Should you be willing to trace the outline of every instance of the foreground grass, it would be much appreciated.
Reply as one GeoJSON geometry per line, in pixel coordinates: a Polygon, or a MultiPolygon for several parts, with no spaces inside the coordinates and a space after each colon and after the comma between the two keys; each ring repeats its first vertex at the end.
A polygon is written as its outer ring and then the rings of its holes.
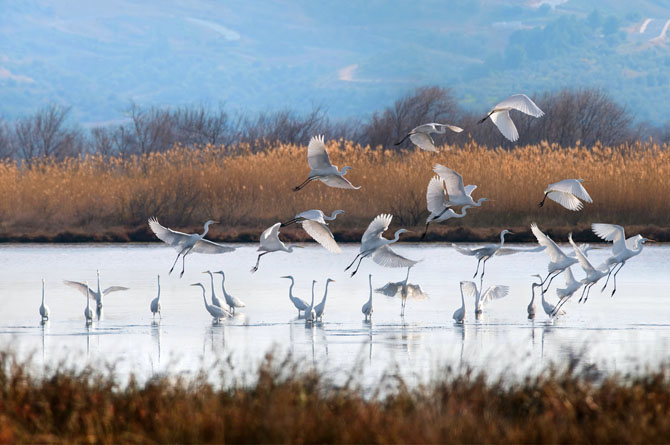
{"type": "Polygon", "coordinates": [[[392,389],[385,388],[386,396],[363,397],[355,382],[338,388],[317,372],[304,370],[289,358],[278,363],[269,356],[258,371],[257,382],[249,387],[220,388],[208,383],[205,373],[195,378],[157,378],[143,384],[120,385],[111,372],[54,370],[41,377],[32,376],[25,364],[15,362],[11,354],[0,353],[0,442],[45,443],[49,442],[160,443],[248,442],[261,443],[471,443],[669,443],[670,436],[670,377],[666,369],[634,377],[613,376],[595,383],[584,370],[548,371],[541,376],[514,383],[499,381],[491,383],[482,375],[444,371],[433,383],[410,389],[397,379],[389,379],[392,389]]]}
{"type": "Polygon", "coordinates": [[[146,218],[155,215],[165,224],[186,229],[201,228],[201,223],[210,218],[223,222],[211,232],[214,238],[233,240],[256,240],[261,229],[306,209],[319,208],[328,211],[340,208],[347,212],[330,226],[343,238],[359,236],[373,217],[383,211],[395,214],[394,226],[419,227],[425,219],[425,191],[435,162],[442,163],[462,173],[466,182],[479,185],[474,196],[494,199],[478,209],[471,209],[466,218],[450,221],[434,231],[448,239],[489,239],[495,230],[504,227],[527,227],[531,221],[537,221],[543,229],[551,228],[588,230],[591,223],[597,221],[664,229],[670,227],[670,215],[667,197],[670,193],[670,150],[668,146],[641,143],[616,147],[561,147],[545,144],[521,147],[508,151],[483,147],[468,143],[461,147],[444,147],[440,153],[391,151],[358,146],[342,141],[330,141],[328,145],[332,161],[338,166],[349,165],[354,169],[346,176],[356,185],[362,185],[361,191],[332,189],[315,182],[296,194],[291,190],[307,176],[306,147],[287,145],[271,146],[263,153],[252,153],[243,148],[210,147],[194,150],[177,147],[165,153],[120,159],[96,156],[62,161],[44,160],[28,166],[9,161],[0,162],[0,240],[73,241],[89,239],[120,241],[125,239],[140,240],[147,236],[146,218]],[[537,205],[547,184],[565,178],[582,178],[595,202],[580,212],[569,212],[551,201],[540,210],[537,205]]]}

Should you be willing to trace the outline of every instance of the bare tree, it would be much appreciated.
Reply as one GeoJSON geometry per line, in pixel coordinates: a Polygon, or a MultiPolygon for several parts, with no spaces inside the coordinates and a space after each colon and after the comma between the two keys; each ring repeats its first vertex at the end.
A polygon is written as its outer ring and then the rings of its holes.
{"type": "Polygon", "coordinates": [[[67,156],[73,156],[79,154],[83,149],[83,137],[79,127],[67,127],[66,121],[70,108],[52,104],[40,110],[34,115],[18,121],[14,127],[16,150],[27,162],[36,157],[46,157],[51,156],[61,159],[67,156]]]}
{"type": "Polygon", "coordinates": [[[11,128],[4,120],[0,118],[0,158],[5,159],[9,159],[14,157],[15,153],[14,145],[12,139],[12,132],[11,128]]]}

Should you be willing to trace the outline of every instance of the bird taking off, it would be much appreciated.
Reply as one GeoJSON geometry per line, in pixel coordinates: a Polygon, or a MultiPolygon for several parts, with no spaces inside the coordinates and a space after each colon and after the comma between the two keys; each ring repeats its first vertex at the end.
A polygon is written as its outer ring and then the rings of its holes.
{"type": "Polygon", "coordinates": [[[484,118],[479,121],[480,124],[490,118],[505,138],[513,142],[517,141],[519,137],[516,127],[510,117],[509,110],[517,110],[534,117],[539,118],[545,114],[529,97],[523,94],[517,94],[511,96],[494,106],[488,114],[484,118]]]}
{"type": "Polygon", "coordinates": [[[592,199],[582,184],[583,179],[566,179],[549,185],[544,192],[543,200],[538,204],[539,208],[543,206],[547,198],[551,199],[567,209],[573,211],[578,211],[583,208],[583,204],[580,199],[588,203],[593,203],[592,199]]]}
{"type": "Polygon", "coordinates": [[[310,169],[310,173],[307,179],[293,190],[298,191],[314,180],[319,180],[330,187],[346,189],[360,189],[360,187],[355,187],[344,177],[351,167],[347,166],[342,167],[341,171],[335,166],[331,162],[328,155],[324,141],[323,135],[311,137],[308,147],[308,162],[310,169]]]}

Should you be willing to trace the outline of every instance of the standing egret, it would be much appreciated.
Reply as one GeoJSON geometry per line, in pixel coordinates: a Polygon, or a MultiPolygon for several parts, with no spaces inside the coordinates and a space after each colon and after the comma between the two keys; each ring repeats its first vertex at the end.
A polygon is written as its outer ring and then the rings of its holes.
{"type": "Polygon", "coordinates": [[[308,162],[310,169],[310,173],[307,179],[298,186],[294,188],[294,192],[300,190],[310,182],[317,179],[330,187],[348,189],[360,189],[360,187],[355,187],[344,177],[351,167],[347,166],[342,167],[341,171],[331,163],[326,148],[323,135],[311,137],[308,147],[308,162]]]}
{"type": "Polygon", "coordinates": [[[226,309],[228,309],[225,305],[224,307],[224,302],[215,294],[215,290],[213,278],[213,273],[209,270],[202,272],[204,274],[208,274],[210,278],[211,290],[211,300],[213,305],[216,306],[226,309]]]}
{"type": "Polygon", "coordinates": [[[224,296],[226,302],[232,311],[234,316],[236,308],[241,307],[246,307],[244,302],[238,298],[232,295],[227,293],[225,287],[225,275],[223,271],[214,272],[222,276],[222,289],[224,296]]]}
{"type": "Polygon", "coordinates": [[[461,175],[453,170],[440,164],[435,164],[433,170],[444,182],[449,199],[444,204],[444,206],[448,207],[469,205],[475,207],[480,207],[482,203],[488,201],[488,198],[480,198],[475,202],[471,195],[478,186],[470,184],[465,186],[461,175]]]}
{"type": "Polygon", "coordinates": [[[480,291],[475,283],[471,281],[461,281],[461,290],[467,294],[475,297],[475,314],[478,315],[482,313],[484,304],[495,299],[503,298],[509,294],[509,286],[499,285],[490,286],[487,290],[482,293],[480,291]]]}
{"type": "Polygon", "coordinates": [[[314,307],[317,319],[321,320],[325,310],[326,301],[327,297],[328,290],[328,286],[330,282],[334,282],[335,280],[328,278],[325,285],[325,290],[322,301],[314,307]]]}
{"type": "Polygon", "coordinates": [[[81,292],[94,298],[96,302],[98,312],[102,309],[103,305],[103,297],[113,292],[129,290],[129,288],[121,286],[111,286],[101,291],[100,278],[100,272],[101,271],[97,270],[97,290],[95,291],[88,286],[87,282],[84,283],[66,280],[64,280],[64,283],[69,286],[79,290],[81,292]]]}
{"type": "Polygon", "coordinates": [[[545,190],[543,200],[538,204],[539,208],[543,206],[546,199],[549,198],[569,210],[576,211],[583,209],[583,204],[580,199],[588,203],[593,203],[592,199],[582,184],[583,179],[566,179],[550,185],[545,190]]]}
{"type": "Polygon", "coordinates": [[[462,128],[452,125],[436,123],[427,123],[419,126],[410,131],[403,139],[393,145],[398,146],[408,138],[417,146],[421,149],[433,152],[437,151],[431,133],[442,134],[448,129],[454,132],[459,133],[463,131],[462,128]]]}
{"type": "Polygon", "coordinates": [[[190,286],[199,286],[202,291],[202,295],[204,303],[206,309],[213,318],[216,323],[219,323],[221,319],[232,315],[229,312],[222,308],[221,307],[208,304],[206,297],[206,291],[204,286],[200,283],[195,283],[190,286]]]}
{"type": "Polygon", "coordinates": [[[84,312],[86,323],[87,326],[92,324],[93,316],[93,312],[90,306],[90,299],[88,282],[87,281],[83,284],[86,286],[86,295],[87,305],[84,312]]]}
{"type": "Polygon", "coordinates": [[[533,117],[539,118],[545,114],[529,97],[524,94],[517,94],[511,96],[494,106],[492,110],[485,117],[479,121],[480,124],[490,118],[502,134],[509,140],[513,142],[518,140],[519,136],[518,132],[514,124],[509,115],[509,110],[517,110],[533,117]]]}
{"type": "Polygon", "coordinates": [[[564,253],[552,239],[540,230],[536,223],[531,223],[531,230],[540,245],[545,247],[545,251],[550,258],[550,262],[548,265],[548,274],[543,283],[549,278],[549,284],[542,291],[544,294],[549,288],[553,279],[566,269],[579,261],[575,258],[571,257],[564,253]]]}
{"type": "Polygon", "coordinates": [[[282,223],[278,222],[265,230],[260,237],[260,245],[257,251],[263,252],[258,255],[255,266],[251,270],[251,274],[258,270],[260,260],[262,256],[268,253],[279,251],[283,251],[288,253],[292,253],[294,248],[299,248],[302,246],[296,246],[292,245],[287,248],[285,244],[279,239],[279,229],[282,223]]]}
{"type": "MultiPolygon", "coordinates": [[[[551,303],[545,299],[545,293],[543,289],[543,283],[533,283],[533,294],[535,291],[535,287],[539,286],[542,293],[541,296],[541,300],[542,306],[546,314],[552,319],[559,316],[565,315],[565,311],[559,309],[551,303]]],[[[542,281],[542,277],[539,275],[532,275],[538,278],[542,281]]]]}
{"type": "Polygon", "coordinates": [[[453,218],[463,218],[466,214],[466,210],[474,205],[464,205],[461,209],[461,214],[456,213],[453,209],[448,207],[448,196],[442,180],[439,176],[435,176],[430,180],[426,194],[427,208],[430,213],[426,220],[425,229],[420,239],[424,239],[427,233],[428,227],[431,222],[441,222],[453,218]]]}
{"type": "Polygon", "coordinates": [[[39,312],[41,316],[41,320],[42,324],[49,320],[50,312],[49,307],[46,305],[45,300],[45,281],[42,277],[42,295],[41,304],[39,310],[39,312]]]}
{"type": "Polygon", "coordinates": [[[411,267],[418,262],[406,258],[394,252],[389,245],[398,241],[400,234],[407,232],[404,228],[396,231],[393,239],[389,240],[382,236],[383,232],[388,229],[393,216],[389,214],[380,214],[371,222],[362,237],[359,253],[352,262],[345,270],[345,271],[351,268],[358,258],[360,259],[356,268],[351,274],[351,276],[355,275],[363,259],[371,255],[373,261],[382,266],[395,268],[400,267],[411,267]]]}
{"type": "Polygon", "coordinates": [[[316,281],[314,279],[312,283],[311,302],[309,306],[305,311],[305,319],[306,323],[313,324],[316,322],[317,318],[316,312],[314,308],[314,288],[316,281]]]}
{"type": "Polygon", "coordinates": [[[464,300],[463,287],[465,282],[461,280],[460,285],[460,291],[462,304],[460,308],[459,308],[454,312],[452,317],[456,322],[457,323],[463,323],[466,317],[465,303],[464,300]]]}
{"type": "MultiPolygon", "coordinates": [[[[602,278],[609,273],[609,269],[605,263],[598,268],[594,268],[590,261],[589,261],[581,248],[575,244],[572,238],[572,234],[570,232],[568,239],[573,248],[581,267],[586,274],[586,277],[580,282],[585,286],[578,302],[586,301],[591,288],[594,285],[602,278]]],[[[559,307],[562,306],[559,302],[559,307]]]]}
{"type": "Polygon", "coordinates": [[[365,317],[365,321],[371,320],[372,315],[373,311],[372,296],[373,292],[372,285],[372,276],[373,275],[369,274],[369,298],[367,302],[362,306],[361,310],[365,317]]]}
{"type": "Polygon", "coordinates": [[[160,276],[159,274],[157,280],[158,290],[157,297],[152,300],[150,304],[150,309],[153,315],[153,319],[155,320],[155,316],[157,312],[159,316],[162,319],[161,311],[160,294],[161,289],[160,284],[160,276]]]}
{"type": "Polygon", "coordinates": [[[645,242],[650,240],[639,235],[634,236],[627,239],[625,237],[625,232],[623,227],[618,225],[601,223],[593,223],[592,228],[593,232],[601,238],[607,241],[613,241],[612,252],[612,256],[606,260],[606,265],[611,267],[607,277],[606,282],[601,291],[604,291],[609,281],[610,277],[614,271],[614,286],[611,295],[612,297],[616,291],[616,276],[628,260],[641,253],[645,242]]]}
{"type": "Polygon", "coordinates": [[[328,227],[327,221],[331,221],[335,219],[337,215],[345,212],[342,210],[337,210],[333,211],[330,217],[324,215],[321,210],[309,210],[298,214],[292,219],[284,223],[279,227],[284,227],[294,223],[300,223],[305,231],[316,241],[328,250],[334,253],[340,253],[341,249],[337,244],[332,233],[328,227]]]}
{"type": "Polygon", "coordinates": [[[291,279],[291,283],[289,289],[289,299],[294,305],[298,311],[298,317],[300,317],[300,313],[302,310],[303,314],[309,307],[306,301],[298,297],[296,297],[292,294],[292,290],[294,286],[294,277],[289,275],[290,276],[282,276],[281,278],[291,279]]]}
{"type": "Polygon", "coordinates": [[[219,254],[231,252],[236,248],[226,246],[204,239],[209,230],[209,226],[218,222],[211,220],[207,221],[204,226],[204,232],[201,234],[188,234],[172,230],[161,225],[155,217],[148,219],[149,227],[159,239],[167,244],[177,250],[178,254],[169,272],[171,274],[180,256],[182,256],[182,270],[180,274],[180,278],[183,276],[185,268],[185,258],[189,253],[219,254]]]}
{"type": "Polygon", "coordinates": [[[527,307],[528,319],[531,320],[535,318],[536,312],[536,308],[534,303],[535,297],[535,288],[537,283],[533,283],[532,286],[532,293],[531,300],[528,305],[527,307]]]}

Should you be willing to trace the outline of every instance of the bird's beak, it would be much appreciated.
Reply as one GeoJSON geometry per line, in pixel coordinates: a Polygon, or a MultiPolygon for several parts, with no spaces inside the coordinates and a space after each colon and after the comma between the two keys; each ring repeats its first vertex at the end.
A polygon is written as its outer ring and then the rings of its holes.
{"type": "Polygon", "coordinates": [[[647,238],[646,241],[649,242],[656,242],[656,240],[651,239],[647,238]]]}
{"type": "Polygon", "coordinates": [[[509,231],[508,230],[508,234],[513,235],[516,233],[509,231]]]}
{"type": "Polygon", "coordinates": [[[213,221],[213,224],[218,224],[221,222],[217,221],[213,221]]]}

